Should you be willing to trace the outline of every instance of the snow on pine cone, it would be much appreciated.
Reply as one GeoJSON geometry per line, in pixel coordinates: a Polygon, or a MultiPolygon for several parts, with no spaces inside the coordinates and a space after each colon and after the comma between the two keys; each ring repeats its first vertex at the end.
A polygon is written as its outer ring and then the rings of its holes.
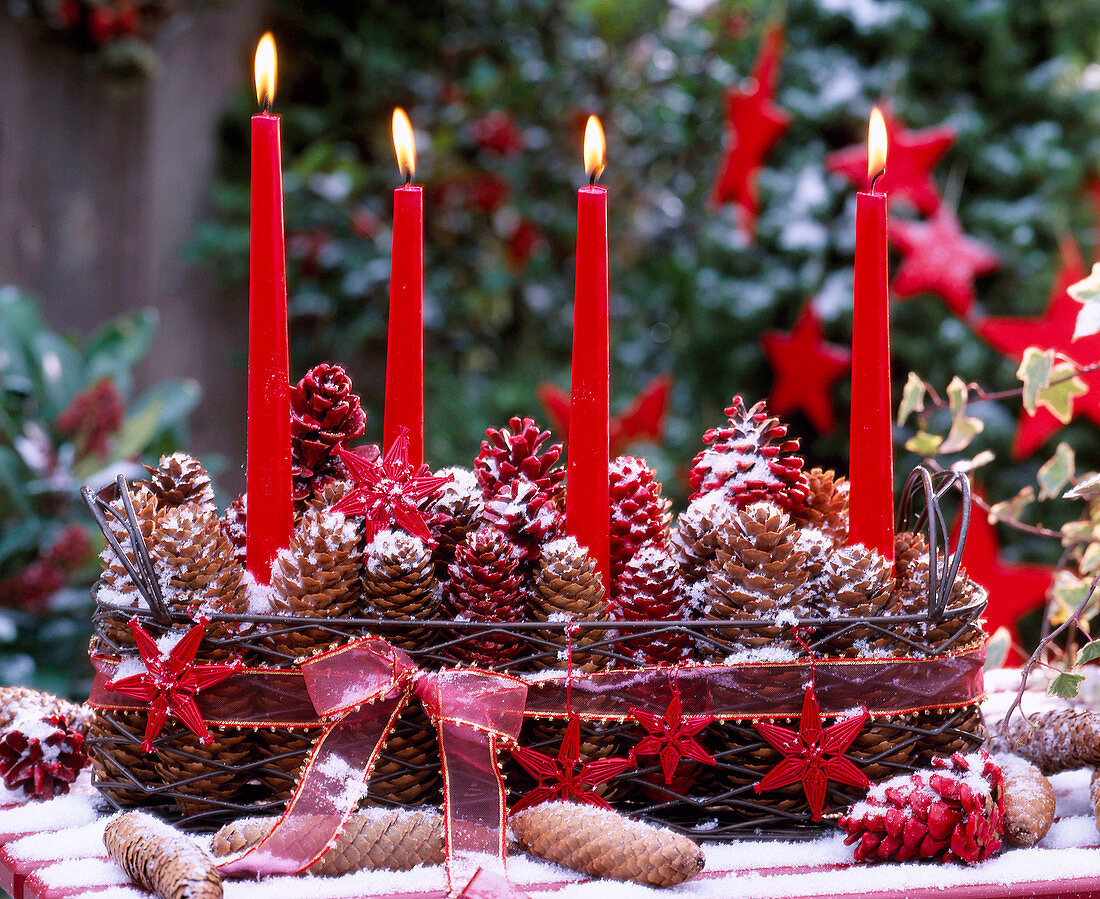
{"type": "MultiPolygon", "coordinates": [[[[612,620],[627,621],[674,621],[689,617],[688,595],[677,563],[666,547],[648,546],[640,549],[626,565],[617,583],[609,605],[612,620]]],[[[622,629],[623,641],[618,645],[623,653],[645,664],[666,664],[682,661],[690,657],[693,641],[690,635],[676,631],[659,633],[638,629],[622,629]]]]}
{"type": "Polygon", "coordinates": [[[456,546],[464,541],[467,535],[481,525],[484,509],[483,490],[472,470],[459,467],[443,468],[433,474],[437,477],[450,477],[450,481],[444,484],[434,499],[430,499],[425,511],[430,515],[429,527],[436,542],[433,557],[439,578],[445,577],[447,567],[454,558],[456,546]]]}
{"type": "Polygon", "coordinates": [[[521,549],[526,560],[535,560],[546,543],[557,539],[564,534],[564,518],[550,497],[532,482],[516,479],[500,486],[497,491],[484,501],[484,519],[498,528],[513,543],[521,549]]]}
{"type": "Polygon", "coordinates": [[[557,465],[563,448],[561,444],[553,444],[540,453],[540,449],[550,436],[549,431],[542,431],[532,418],[512,417],[509,422],[510,428],[489,428],[486,432],[487,439],[481,443],[481,450],[474,464],[474,471],[478,481],[487,495],[496,493],[500,487],[519,479],[534,484],[537,489],[548,496],[554,496],[565,476],[565,470],[557,465]]]}
{"type": "Polygon", "coordinates": [[[825,533],[838,545],[847,541],[849,485],[844,477],[837,477],[834,471],[815,467],[805,474],[807,496],[804,506],[791,512],[793,516],[803,526],[817,529],[825,533]]]}
{"type": "Polygon", "coordinates": [[[711,491],[720,490],[727,501],[735,505],[742,505],[762,500],[772,501],[785,511],[800,510],[807,500],[807,480],[802,470],[803,459],[795,454],[800,446],[797,439],[787,439],[787,427],[768,415],[764,400],[747,409],[741,397],[736,395],[727,410],[728,425],[710,429],[703,434],[703,442],[708,446],[696,455],[689,476],[693,499],[711,491]]]}
{"type": "Polygon", "coordinates": [[[295,498],[300,501],[310,498],[315,482],[325,476],[343,476],[343,466],[335,452],[336,447],[345,445],[364,434],[366,418],[350,378],[341,366],[322,362],[310,369],[290,391],[291,413],[291,451],[295,498]]]}
{"type": "Polygon", "coordinates": [[[0,774],[7,789],[20,790],[37,799],[47,799],[67,793],[71,785],[88,761],[83,744],[90,717],[86,710],[50,694],[19,687],[0,688],[0,703],[3,707],[2,716],[5,720],[0,738],[0,774]]]}
{"type": "MultiPolygon", "coordinates": [[[[434,619],[438,615],[440,596],[431,553],[423,540],[398,529],[386,529],[379,532],[365,550],[363,557],[362,581],[367,615],[405,621],[434,619]]],[[[423,628],[382,629],[381,635],[402,648],[414,648],[422,642],[426,634],[423,628]]]]}
{"type": "Polygon", "coordinates": [[[152,492],[157,496],[160,506],[178,506],[188,504],[196,504],[206,511],[215,511],[215,500],[213,486],[208,473],[198,460],[187,454],[181,452],[161,457],[158,465],[154,467],[146,465],[145,467],[150,476],[147,483],[152,492]]]}
{"type": "Polygon", "coordinates": [[[738,509],[726,502],[719,490],[702,495],[691,501],[686,509],[678,516],[677,525],[670,535],[670,543],[686,582],[693,583],[704,581],[708,573],[708,564],[717,552],[720,534],[732,526],[738,509]]]}
{"type": "Polygon", "coordinates": [[[664,546],[667,541],[666,515],[671,501],[661,497],[661,484],[645,460],[631,456],[618,456],[609,467],[610,524],[610,554],[612,583],[616,581],[630,559],[640,547],[645,545],[664,546]]]}
{"type": "Polygon", "coordinates": [[[855,846],[856,861],[903,861],[927,859],[974,864],[988,858],[1002,846],[1004,813],[1002,770],[984,749],[965,756],[955,752],[949,759],[933,758],[933,768],[899,776],[872,786],[866,798],[855,804],[837,822],[846,833],[845,844],[855,846]]]}
{"type": "MultiPolygon", "coordinates": [[[[608,611],[602,580],[588,551],[571,536],[551,542],[543,548],[527,599],[529,615],[539,621],[578,621],[587,624],[608,619],[608,611]]],[[[576,629],[571,640],[559,623],[558,627],[536,632],[533,636],[554,645],[556,652],[544,646],[533,646],[532,651],[539,654],[533,661],[537,668],[564,667],[570,643],[572,647],[573,669],[588,674],[605,666],[606,656],[586,652],[584,648],[605,636],[605,629],[587,626],[576,629]]]]}
{"type": "Polygon", "coordinates": [[[232,545],[235,557],[241,564],[246,564],[246,534],[247,502],[245,494],[241,494],[228,505],[221,519],[222,530],[232,545]]]}

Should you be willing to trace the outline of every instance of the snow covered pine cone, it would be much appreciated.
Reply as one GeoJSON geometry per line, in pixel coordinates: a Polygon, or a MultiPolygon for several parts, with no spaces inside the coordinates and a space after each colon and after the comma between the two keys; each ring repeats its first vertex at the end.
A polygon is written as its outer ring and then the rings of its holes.
{"type": "Polygon", "coordinates": [[[149,474],[148,486],[157,497],[161,507],[196,504],[205,510],[213,511],[215,509],[213,484],[205,468],[193,457],[184,453],[177,453],[167,456],[162,456],[157,467],[145,466],[149,474]]]}
{"type": "MultiPolygon", "coordinates": [[[[431,553],[424,541],[403,531],[386,529],[379,532],[364,551],[362,581],[367,615],[402,621],[430,620],[439,617],[440,594],[431,553]]],[[[396,628],[382,630],[380,635],[396,645],[406,648],[415,648],[423,643],[428,635],[423,628],[396,628]]]]}
{"type": "Polygon", "coordinates": [[[620,456],[611,462],[609,469],[611,579],[613,584],[618,580],[630,559],[643,546],[663,547],[667,544],[670,501],[661,496],[661,484],[645,460],[631,456],[620,456]]]}
{"type": "MultiPolygon", "coordinates": [[[[596,563],[574,538],[566,537],[547,544],[540,556],[532,590],[526,596],[531,617],[540,621],[572,621],[588,623],[608,620],[608,608],[601,579],[596,570],[596,563]]],[[[585,652],[583,648],[606,636],[606,629],[585,627],[572,634],[572,664],[575,672],[590,673],[606,666],[607,656],[585,652]]],[[[543,653],[534,664],[539,668],[565,668],[565,656],[570,642],[565,631],[559,627],[536,632],[535,636],[555,646],[554,650],[539,646],[532,647],[532,653],[543,653]]]]}
{"type": "Polygon", "coordinates": [[[451,477],[450,481],[444,484],[435,498],[429,501],[426,510],[431,516],[429,526],[436,544],[432,554],[438,578],[445,579],[448,565],[454,560],[456,546],[464,541],[467,535],[483,523],[484,500],[482,488],[473,472],[459,467],[444,468],[434,474],[438,477],[451,477]]]}
{"type": "Polygon", "coordinates": [[[91,715],[79,706],[50,694],[22,687],[0,687],[0,775],[9,790],[19,790],[36,799],[48,799],[65,793],[88,761],[83,745],[91,715]]]}
{"type": "MultiPolygon", "coordinates": [[[[637,551],[625,567],[609,605],[612,620],[628,622],[636,621],[673,622],[689,618],[687,593],[677,562],[665,547],[647,546],[637,551]]],[[[645,665],[672,664],[689,659],[694,645],[693,636],[681,630],[661,630],[661,624],[655,624],[653,629],[622,628],[619,651],[645,665]]]]}
{"type": "Polygon", "coordinates": [[[317,482],[326,477],[342,477],[345,473],[335,449],[361,436],[365,430],[366,417],[350,378],[340,365],[322,363],[311,368],[291,390],[291,451],[295,501],[301,502],[309,499],[317,482]]]}
{"type": "Polygon", "coordinates": [[[481,443],[481,450],[474,464],[475,476],[487,496],[496,493],[501,486],[520,480],[532,483],[538,491],[556,501],[565,475],[565,470],[558,465],[562,449],[562,444],[553,444],[541,451],[550,436],[550,432],[540,430],[533,419],[514,417],[509,422],[510,428],[490,428],[486,430],[487,439],[481,443]]]}

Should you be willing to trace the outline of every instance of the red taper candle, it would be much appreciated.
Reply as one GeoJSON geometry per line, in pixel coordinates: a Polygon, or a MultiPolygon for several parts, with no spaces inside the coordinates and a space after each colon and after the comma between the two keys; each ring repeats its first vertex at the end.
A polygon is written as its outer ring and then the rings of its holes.
{"type": "Polygon", "coordinates": [[[566,524],[568,533],[588,549],[608,589],[610,568],[609,433],[610,374],[609,361],[609,305],[607,191],[595,182],[604,166],[605,144],[599,120],[593,115],[588,121],[585,137],[585,163],[591,184],[578,190],[578,212],[575,293],[567,475],[566,524]]]}
{"type": "Polygon", "coordinates": [[[415,167],[415,147],[411,124],[404,111],[398,107],[393,113],[393,138],[399,166],[407,182],[395,190],[391,258],[391,272],[383,430],[383,447],[387,452],[403,431],[408,433],[408,459],[415,471],[424,461],[423,319],[423,193],[421,187],[412,183],[415,167]]]}
{"type": "Polygon", "coordinates": [[[849,543],[859,543],[876,550],[892,561],[894,554],[894,521],[892,420],[888,288],[887,221],[887,196],[874,190],[875,180],[886,168],[886,132],[881,113],[876,107],[871,114],[868,137],[870,190],[857,193],[853,329],[850,454],[849,543]]]}
{"type": "Polygon", "coordinates": [[[270,582],[272,564],[279,550],[288,545],[293,531],[287,305],[280,139],[280,119],[270,113],[275,87],[276,60],[274,40],[269,32],[260,40],[255,59],[257,95],[263,110],[251,119],[251,192],[247,460],[247,496],[246,543],[247,567],[258,583],[270,582]]]}

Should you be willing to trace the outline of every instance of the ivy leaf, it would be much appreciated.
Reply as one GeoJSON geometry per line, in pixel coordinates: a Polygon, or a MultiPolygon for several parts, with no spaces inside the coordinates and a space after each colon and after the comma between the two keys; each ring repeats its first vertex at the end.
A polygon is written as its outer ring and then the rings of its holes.
{"type": "Polygon", "coordinates": [[[910,372],[902,393],[902,397],[897,411],[897,424],[902,426],[912,413],[924,411],[924,398],[926,391],[925,382],[914,372],[910,372]]]}
{"type": "Polygon", "coordinates": [[[950,466],[951,470],[960,472],[967,473],[984,466],[995,460],[995,454],[989,450],[983,450],[976,455],[971,459],[964,459],[956,461],[950,466]]]}
{"type": "Polygon", "coordinates": [[[1076,609],[1081,606],[1089,595],[1091,587],[1091,580],[1086,578],[1078,578],[1066,570],[1056,572],[1051,592],[1054,602],[1049,616],[1052,625],[1057,626],[1068,620],[1076,609]]]}
{"type": "MultiPolygon", "coordinates": [[[[1100,544],[1091,541],[1087,546],[1080,559],[1079,566],[1081,573],[1087,577],[1095,576],[1100,570],[1100,544]]],[[[1095,534],[1090,535],[1095,537],[1095,534]]]]}
{"type": "Polygon", "coordinates": [[[1069,363],[1060,363],[1051,370],[1048,385],[1040,390],[1036,397],[1037,405],[1047,408],[1062,424],[1069,424],[1073,415],[1073,399],[1088,393],[1088,388],[1084,381],[1077,375],[1075,366],[1069,363]]]}
{"type": "Polygon", "coordinates": [[[1083,476],[1081,480],[1063,495],[1064,498],[1090,500],[1100,496],[1100,473],[1093,472],[1083,476]]]}
{"type": "Polygon", "coordinates": [[[1100,659],[1100,640],[1094,640],[1082,647],[1075,661],[1075,665],[1082,665],[1095,660],[1100,659]]]}
{"type": "Polygon", "coordinates": [[[952,419],[951,429],[939,449],[943,453],[951,453],[960,452],[968,447],[975,437],[983,431],[984,423],[979,419],[971,417],[966,414],[969,395],[969,388],[961,378],[955,376],[947,387],[947,392],[952,419]]]}
{"type": "Polygon", "coordinates": [[[1066,485],[1072,481],[1075,473],[1075,454],[1073,450],[1064,440],[1058,444],[1055,454],[1038,469],[1037,480],[1040,487],[1039,500],[1057,497],[1066,485]]]}
{"type": "Polygon", "coordinates": [[[1037,347],[1026,347],[1021,362],[1016,373],[1017,378],[1023,382],[1023,405],[1028,414],[1035,415],[1038,392],[1049,385],[1051,370],[1054,364],[1054,353],[1052,349],[1042,350],[1037,347]]]}
{"type": "Polygon", "coordinates": [[[1067,292],[1073,299],[1082,304],[1082,309],[1078,312],[1073,337],[1074,341],[1100,332],[1100,262],[1093,266],[1091,273],[1085,278],[1067,288],[1067,292]]]}
{"type": "Polygon", "coordinates": [[[922,430],[905,442],[906,449],[924,458],[932,457],[936,455],[943,441],[941,436],[929,433],[922,430]]]}
{"type": "Polygon", "coordinates": [[[1022,489],[1011,499],[994,504],[990,509],[988,519],[991,524],[995,524],[999,522],[1016,522],[1021,520],[1024,512],[1031,503],[1035,501],[1035,492],[1033,487],[1029,485],[1022,489]]]}
{"type": "Polygon", "coordinates": [[[986,659],[982,670],[987,671],[1002,667],[1008,656],[1011,645],[1011,638],[1010,633],[1006,627],[1000,626],[989,638],[986,643],[986,659]]]}
{"type": "Polygon", "coordinates": [[[1081,682],[1085,679],[1085,675],[1065,672],[1054,677],[1048,686],[1047,694],[1066,699],[1072,699],[1077,696],[1081,682]]]}

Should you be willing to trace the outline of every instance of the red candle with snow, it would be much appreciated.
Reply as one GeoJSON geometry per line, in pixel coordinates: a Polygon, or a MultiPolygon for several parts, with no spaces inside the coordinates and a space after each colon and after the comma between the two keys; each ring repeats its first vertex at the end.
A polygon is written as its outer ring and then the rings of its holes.
{"type": "Polygon", "coordinates": [[[251,119],[250,313],[249,318],[246,551],[248,568],[258,583],[269,583],[272,564],[279,550],[289,544],[293,529],[286,280],[279,117],[270,114],[275,85],[276,62],[274,41],[270,33],[263,36],[256,51],[255,66],[257,95],[263,111],[251,119]]]}
{"type": "Polygon", "coordinates": [[[391,272],[383,430],[384,449],[388,451],[404,429],[408,434],[408,459],[415,471],[424,461],[423,332],[423,195],[421,187],[412,183],[415,167],[415,147],[411,124],[405,112],[399,108],[393,113],[393,138],[399,166],[407,182],[394,191],[394,208],[391,259],[391,272]]]}
{"type": "Polygon", "coordinates": [[[579,190],[572,365],[567,469],[566,524],[568,533],[589,550],[608,588],[610,547],[609,456],[609,293],[606,189],[595,183],[604,166],[605,149],[603,131],[594,115],[588,121],[585,137],[585,165],[591,183],[579,190]]]}
{"type": "Polygon", "coordinates": [[[850,450],[849,543],[860,543],[894,559],[894,523],[891,392],[889,330],[887,231],[887,196],[874,190],[874,181],[886,168],[886,130],[881,114],[876,107],[871,116],[868,141],[870,190],[857,193],[852,363],[852,389],[850,450]]]}

